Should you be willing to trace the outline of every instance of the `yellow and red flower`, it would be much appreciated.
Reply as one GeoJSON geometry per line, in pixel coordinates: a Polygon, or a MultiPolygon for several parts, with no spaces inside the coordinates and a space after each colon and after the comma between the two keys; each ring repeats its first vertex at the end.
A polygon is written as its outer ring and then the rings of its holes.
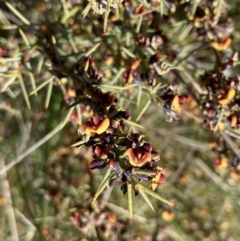
{"type": "Polygon", "coordinates": [[[125,155],[128,156],[130,164],[133,166],[141,167],[142,166],[148,162],[152,161],[151,160],[151,153],[147,151],[144,147],[139,147],[137,148],[130,148],[126,150],[125,155]]]}
{"type": "Polygon", "coordinates": [[[156,191],[157,186],[160,184],[164,183],[166,179],[165,175],[163,174],[161,170],[158,170],[158,171],[155,176],[152,180],[151,182],[150,189],[154,191],[155,189],[156,191]]]}
{"type": "Polygon", "coordinates": [[[96,134],[101,134],[105,132],[108,128],[110,124],[110,120],[106,117],[103,117],[95,116],[91,118],[89,122],[88,120],[83,126],[84,133],[89,136],[94,136],[96,134]]]}

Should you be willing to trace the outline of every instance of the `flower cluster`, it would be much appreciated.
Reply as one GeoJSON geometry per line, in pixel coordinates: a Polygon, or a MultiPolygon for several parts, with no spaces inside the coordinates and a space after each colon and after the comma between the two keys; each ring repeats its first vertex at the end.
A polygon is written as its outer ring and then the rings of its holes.
{"type": "Polygon", "coordinates": [[[226,126],[230,126],[231,128],[235,128],[240,129],[240,110],[239,106],[240,102],[239,90],[239,80],[237,76],[229,78],[226,77],[223,73],[219,72],[220,73],[206,73],[201,77],[202,81],[206,87],[207,93],[202,95],[201,100],[201,104],[203,112],[204,118],[204,125],[214,131],[217,131],[218,129],[223,130],[226,126]]]}
{"type": "Polygon", "coordinates": [[[186,95],[178,95],[176,92],[176,86],[170,85],[167,86],[163,88],[158,91],[158,98],[164,103],[163,106],[164,113],[165,113],[168,119],[166,120],[170,121],[175,120],[173,121],[178,121],[179,119],[178,112],[180,112],[182,108],[182,104],[187,100],[188,96],[186,95]]]}
{"type": "Polygon", "coordinates": [[[188,19],[193,22],[193,24],[197,31],[199,38],[204,37],[206,40],[210,41],[210,45],[217,50],[222,51],[228,48],[232,41],[232,35],[234,28],[233,21],[229,20],[220,23],[220,16],[226,12],[226,6],[224,1],[221,5],[214,1],[205,0],[198,4],[196,8],[194,5],[189,5],[186,9],[188,19]]]}
{"type": "Polygon", "coordinates": [[[122,74],[125,79],[125,84],[135,83],[142,84],[147,88],[150,93],[155,98],[157,103],[162,105],[164,113],[166,114],[168,121],[175,121],[179,120],[178,112],[180,112],[182,108],[182,104],[187,100],[187,95],[179,95],[177,92],[177,85],[168,84],[161,86],[162,84],[158,78],[165,74],[169,71],[168,65],[163,60],[167,57],[161,56],[157,53],[149,57],[149,67],[146,72],[143,72],[140,67],[140,62],[135,59],[131,62],[129,70],[127,70],[122,74]]]}
{"type": "Polygon", "coordinates": [[[230,149],[227,143],[222,137],[218,137],[215,141],[214,145],[212,145],[212,150],[215,154],[214,163],[216,166],[217,171],[225,171],[230,169],[231,173],[231,177],[234,179],[239,180],[240,170],[240,157],[237,151],[234,152],[231,148],[230,149]]]}
{"type": "MultiPolygon", "coordinates": [[[[78,139],[79,146],[84,145],[92,149],[92,159],[90,166],[90,170],[99,169],[107,167],[113,171],[109,183],[110,187],[121,182],[123,183],[121,189],[125,195],[127,190],[126,188],[127,182],[132,183],[136,194],[139,193],[135,187],[136,184],[141,181],[151,181],[150,189],[155,190],[157,186],[166,180],[161,168],[156,165],[160,158],[159,154],[153,150],[152,146],[138,133],[134,133],[125,129],[125,120],[130,120],[130,116],[127,111],[119,110],[117,107],[118,99],[110,93],[103,93],[100,88],[98,81],[94,81],[93,77],[88,72],[94,72],[97,80],[99,79],[94,64],[93,58],[91,56],[78,63],[78,65],[76,73],[82,81],[80,85],[76,83],[76,98],[79,98],[83,104],[90,105],[93,111],[93,116],[87,119],[83,125],[79,129],[80,136],[78,139]],[[87,63],[88,68],[85,67],[87,63]]],[[[137,63],[136,61],[132,63],[137,67],[137,63]]],[[[133,65],[131,69],[135,69],[133,65]]]]}

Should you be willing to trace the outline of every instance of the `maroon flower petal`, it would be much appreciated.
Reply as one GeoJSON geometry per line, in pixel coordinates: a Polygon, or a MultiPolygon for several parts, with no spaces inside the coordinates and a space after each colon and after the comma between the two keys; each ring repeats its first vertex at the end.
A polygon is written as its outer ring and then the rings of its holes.
{"type": "Polygon", "coordinates": [[[130,164],[134,166],[137,165],[138,161],[137,157],[136,156],[133,148],[130,148],[126,150],[125,155],[127,155],[129,159],[130,164]]]}
{"type": "Polygon", "coordinates": [[[145,153],[142,157],[143,158],[139,159],[138,164],[137,166],[141,167],[142,166],[146,163],[150,161],[151,161],[151,154],[146,152],[145,153]]]}
{"type": "Polygon", "coordinates": [[[89,167],[91,170],[96,169],[101,169],[107,166],[107,163],[103,161],[99,160],[94,160],[90,163],[89,167]]]}
{"type": "Polygon", "coordinates": [[[121,186],[121,190],[125,196],[126,192],[127,194],[127,183],[125,183],[121,186]]]}
{"type": "Polygon", "coordinates": [[[95,116],[91,118],[93,124],[96,126],[98,125],[100,120],[99,116],[95,116]]]}
{"type": "Polygon", "coordinates": [[[161,160],[160,159],[160,156],[158,152],[154,151],[151,151],[151,156],[152,160],[157,161],[161,160]]]}
{"type": "Polygon", "coordinates": [[[121,180],[118,178],[114,178],[109,181],[109,186],[112,187],[118,185],[121,180]]]}
{"type": "Polygon", "coordinates": [[[144,143],[143,147],[146,151],[151,152],[152,151],[152,147],[149,143],[145,142],[147,143],[144,143]]]}
{"type": "Polygon", "coordinates": [[[115,160],[110,160],[108,164],[111,169],[114,170],[114,171],[118,177],[119,176],[121,175],[121,167],[119,163],[120,162],[113,161],[115,160]]]}

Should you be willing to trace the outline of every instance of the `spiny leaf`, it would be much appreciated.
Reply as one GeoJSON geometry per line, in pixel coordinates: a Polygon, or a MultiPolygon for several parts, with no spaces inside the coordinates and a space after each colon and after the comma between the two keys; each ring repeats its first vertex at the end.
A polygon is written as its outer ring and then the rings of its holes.
{"type": "Polygon", "coordinates": [[[145,112],[151,103],[151,100],[148,100],[148,101],[142,109],[142,111],[141,111],[136,119],[136,121],[139,121],[142,116],[145,112]]]}
{"type": "Polygon", "coordinates": [[[153,206],[152,205],[151,201],[150,200],[146,194],[140,189],[139,188],[139,192],[140,194],[146,202],[154,212],[156,212],[153,206]]]}
{"type": "Polygon", "coordinates": [[[144,129],[145,127],[140,125],[140,124],[137,123],[129,120],[124,120],[128,125],[133,126],[135,127],[144,129]]]}
{"type": "Polygon", "coordinates": [[[74,107],[73,107],[71,108],[70,108],[69,112],[68,112],[66,117],[65,118],[62,123],[62,129],[64,127],[69,120],[72,113],[74,109],[74,107]]]}
{"type": "Polygon", "coordinates": [[[111,169],[109,168],[108,167],[101,181],[95,194],[93,199],[92,204],[95,202],[98,197],[103,191],[107,186],[109,182],[111,175],[111,169]]]}
{"type": "Polygon", "coordinates": [[[52,92],[53,85],[53,81],[50,81],[49,85],[48,86],[47,94],[45,104],[45,109],[47,109],[49,105],[50,100],[52,92]]]}
{"type": "Polygon", "coordinates": [[[127,182],[127,186],[128,202],[129,217],[130,221],[132,219],[133,209],[132,193],[132,184],[129,182],[127,182]]]}
{"type": "Polygon", "coordinates": [[[70,147],[75,147],[83,144],[87,141],[84,140],[80,140],[82,141],[79,141],[71,145],[70,147]]]}
{"type": "Polygon", "coordinates": [[[79,6],[75,6],[77,7],[74,7],[66,14],[62,17],[61,22],[62,24],[66,23],[68,19],[69,19],[73,16],[79,11],[80,7],[79,6]]]}
{"type": "Polygon", "coordinates": [[[92,53],[96,51],[96,49],[100,46],[102,42],[99,42],[97,43],[90,49],[86,52],[84,56],[87,57],[92,54],[92,53]]]}
{"type": "Polygon", "coordinates": [[[123,47],[121,47],[124,52],[130,57],[135,59],[138,57],[135,55],[127,49],[126,48],[122,46],[123,47]]]}
{"type": "Polygon", "coordinates": [[[16,77],[16,76],[13,77],[9,79],[9,80],[5,82],[1,90],[1,94],[3,92],[15,81],[16,77]]]}
{"type": "Polygon", "coordinates": [[[84,101],[81,99],[79,100],[78,100],[72,104],[68,106],[63,108],[61,111],[62,112],[63,112],[69,109],[78,105],[82,102],[84,101]]]}
{"type": "Polygon", "coordinates": [[[91,8],[91,3],[88,3],[88,4],[85,8],[82,13],[82,17],[85,18],[91,8]]]}
{"type": "Polygon", "coordinates": [[[19,75],[18,80],[19,78],[19,81],[22,91],[26,104],[29,110],[30,108],[31,110],[31,105],[29,99],[26,89],[22,76],[23,75],[19,75]]]}
{"type": "Polygon", "coordinates": [[[104,19],[103,30],[104,34],[106,32],[107,24],[108,19],[110,11],[110,0],[107,0],[107,7],[105,8],[107,8],[105,13],[104,14],[104,19]]]}
{"type": "Polygon", "coordinates": [[[36,89],[29,93],[29,97],[30,96],[36,93],[46,85],[50,82],[53,81],[54,77],[55,76],[50,76],[50,77],[37,87],[36,89]]]}
{"type": "Polygon", "coordinates": [[[148,194],[165,203],[171,206],[173,206],[175,205],[164,198],[162,197],[158,194],[152,191],[145,187],[141,184],[139,184],[137,185],[139,189],[148,194]]]}
{"type": "Polygon", "coordinates": [[[0,104],[0,109],[5,110],[13,114],[19,114],[20,112],[11,108],[11,107],[6,106],[8,105],[0,104]]]}
{"type": "Polygon", "coordinates": [[[16,16],[25,24],[27,25],[31,25],[31,24],[20,12],[9,3],[7,2],[4,3],[7,5],[7,6],[15,15],[16,16]]]}

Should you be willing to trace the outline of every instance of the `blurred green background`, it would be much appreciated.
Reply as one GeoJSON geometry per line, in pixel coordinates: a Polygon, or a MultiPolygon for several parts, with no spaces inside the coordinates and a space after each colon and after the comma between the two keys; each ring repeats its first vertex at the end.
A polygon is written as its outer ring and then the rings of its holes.
{"type": "MultiPolygon", "coordinates": [[[[240,206],[240,175],[228,165],[227,156],[218,167],[213,163],[217,155],[212,150],[217,134],[203,128],[200,117],[201,109],[191,98],[184,106],[178,122],[167,122],[161,106],[157,105],[142,84],[125,85],[122,72],[127,69],[131,55],[140,56],[141,61],[158,51],[163,55],[167,53],[168,43],[159,49],[142,51],[135,40],[142,36],[149,36],[156,29],[161,30],[170,39],[173,50],[178,51],[175,64],[180,61],[179,67],[185,70],[178,73],[185,82],[177,81],[170,72],[160,78],[163,84],[178,84],[181,91],[189,94],[186,85],[191,82],[198,84],[199,74],[214,67],[214,52],[202,46],[207,46],[206,40],[197,37],[192,22],[186,18],[186,9],[196,6],[208,6],[210,1],[156,1],[156,5],[147,5],[154,1],[126,1],[122,3],[113,2],[112,11],[105,21],[105,15],[98,15],[95,8],[86,11],[89,1],[73,0],[44,0],[34,1],[23,0],[17,1],[0,2],[0,173],[0,240],[8,241],[47,240],[71,241],[78,240],[142,240],[187,241],[194,240],[215,241],[219,240],[230,241],[239,240],[240,206]],[[157,188],[157,192],[176,206],[171,207],[151,198],[155,213],[149,207],[140,196],[134,197],[133,220],[128,220],[128,210],[127,197],[122,194],[119,186],[107,189],[98,199],[95,205],[91,206],[91,200],[96,190],[104,171],[88,170],[92,152],[85,148],[78,149],[70,147],[78,137],[78,128],[88,117],[88,111],[83,105],[69,110],[62,110],[75,99],[71,78],[64,74],[59,74],[61,64],[67,68],[77,61],[90,50],[103,77],[103,91],[112,91],[119,99],[118,105],[129,112],[133,121],[137,119],[150,98],[152,102],[137,122],[145,128],[131,127],[136,131],[144,134],[146,138],[161,155],[160,164],[168,180],[157,188]],[[132,8],[145,7],[146,15],[137,14],[132,8]],[[168,7],[172,4],[177,8],[171,13],[168,7]],[[153,15],[154,19],[143,19],[149,13],[153,15]],[[49,44],[50,38],[53,44],[49,44]]],[[[235,25],[232,44],[234,51],[239,52],[238,38],[240,34],[239,21],[240,5],[235,1],[228,2],[220,0],[214,1],[220,10],[222,21],[231,18],[235,25]]],[[[236,138],[231,138],[234,145],[238,147],[239,132],[235,131],[236,138]]],[[[237,65],[232,71],[238,73],[237,65]]],[[[226,58],[230,53],[225,53],[222,58],[226,58]]]]}

